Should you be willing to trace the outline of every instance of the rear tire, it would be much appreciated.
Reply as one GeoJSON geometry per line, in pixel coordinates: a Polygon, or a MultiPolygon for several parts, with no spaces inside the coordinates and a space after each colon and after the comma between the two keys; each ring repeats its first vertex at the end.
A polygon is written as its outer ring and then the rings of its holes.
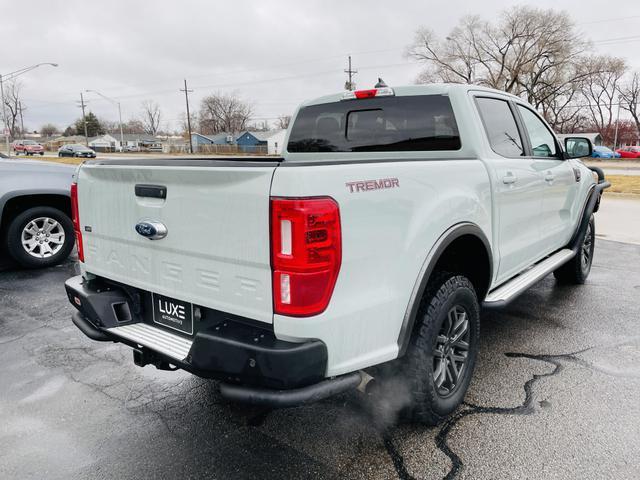
{"type": "Polygon", "coordinates": [[[10,222],[7,232],[7,248],[10,255],[17,263],[26,268],[41,268],[51,266],[60,263],[68,257],[74,245],[74,235],[73,224],[67,215],[60,210],[50,207],[33,207],[19,214],[10,222]],[[34,246],[32,253],[28,253],[30,246],[34,246]],[[44,221],[49,218],[49,222],[44,221]]]}
{"type": "Polygon", "coordinates": [[[592,264],[595,245],[595,222],[593,214],[588,224],[587,229],[582,239],[578,252],[571,260],[554,271],[554,276],[560,283],[571,284],[584,284],[590,272],[592,264]]]}
{"type": "Polygon", "coordinates": [[[412,403],[407,412],[408,416],[411,420],[430,425],[435,425],[443,421],[456,410],[463,400],[470,383],[476,361],[479,345],[480,324],[479,305],[474,287],[465,276],[453,275],[437,275],[429,284],[419,313],[417,329],[406,356],[406,372],[412,403]]]}
{"type": "Polygon", "coordinates": [[[480,327],[479,306],[474,287],[466,277],[442,272],[433,275],[427,286],[418,314],[413,335],[405,356],[400,360],[375,367],[372,371],[374,378],[371,387],[367,387],[369,409],[375,422],[385,427],[396,422],[399,417],[405,420],[431,425],[435,425],[443,421],[456,410],[463,400],[471,380],[478,352],[480,327]],[[454,380],[456,370],[458,374],[454,380]]]}

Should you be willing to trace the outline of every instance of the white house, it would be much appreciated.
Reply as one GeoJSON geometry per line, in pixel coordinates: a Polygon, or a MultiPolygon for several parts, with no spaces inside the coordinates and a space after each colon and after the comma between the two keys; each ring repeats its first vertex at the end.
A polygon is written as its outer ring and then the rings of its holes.
{"type": "Polygon", "coordinates": [[[268,154],[273,155],[277,155],[281,154],[283,150],[283,146],[287,130],[283,129],[274,131],[267,139],[268,150],[268,154]]]}
{"type": "MultiPolygon", "coordinates": [[[[135,151],[162,151],[162,143],[158,138],[144,134],[123,134],[124,150],[135,151]]],[[[101,151],[122,151],[120,139],[120,134],[115,134],[106,134],[89,140],[89,147],[101,151]]]]}
{"type": "Polygon", "coordinates": [[[120,141],[115,138],[109,134],[104,135],[100,136],[89,139],[88,146],[93,149],[97,151],[114,151],[119,150],[120,145],[120,141]]]}

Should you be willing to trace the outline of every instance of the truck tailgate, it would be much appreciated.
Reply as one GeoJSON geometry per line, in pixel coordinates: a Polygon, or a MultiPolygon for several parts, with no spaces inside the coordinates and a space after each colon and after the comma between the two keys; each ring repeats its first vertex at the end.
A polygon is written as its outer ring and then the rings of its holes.
{"type": "Polygon", "coordinates": [[[85,261],[84,271],[149,291],[214,309],[264,322],[272,323],[271,270],[270,266],[269,203],[270,185],[277,162],[249,162],[178,161],[143,164],[119,162],[91,162],[80,168],[77,180],[80,228],[83,236],[85,261]],[[141,221],[161,222],[167,229],[166,238],[151,240],[138,233],[135,227],[141,221]],[[136,195],[136,185],[152,185],[166,188],[166,199],[136,195]]]}

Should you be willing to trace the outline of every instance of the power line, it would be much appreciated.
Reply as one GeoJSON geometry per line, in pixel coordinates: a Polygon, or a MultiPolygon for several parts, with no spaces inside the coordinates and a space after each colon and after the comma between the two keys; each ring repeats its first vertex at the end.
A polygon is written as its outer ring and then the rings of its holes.
{"type": "MultiPolygon", "coordinates": [[[[336,74],[336,69],[330,69],[332,70],[317,71],[304,74],[267,78],[242,82],[237,82],[220,84],[198,85],[193,88],[197,89],[209,89],[230,87],[247,86],[282,81],[332,74],[336,74]]],[[[369,70],[381,68],[400,67],[407,67],[421,64],[418,62],[403,62],[401,63],[396,63],[372,65],[360,67],[360,70],[369,70]]],[[[123,99],[141,97],[151,95],[157,95],[171,93],[175,90],[163,90],[151,91],[125,95],[118,95],[114,97],[118,99],[123,99]]],[[[35,100],[44,104],[48,103],[55,104],[67,103],[65,102],[49,102],[41,100],[35,100]]]]}
{"type": "Polygon", "coordinates": [[[605,23],[613,21],[619,21],[624,20],[635,19],[640,18],[640,15],[635,15],[633,16],[621,17],[606,19],[597,20],[585,22],[582,22],[575,25],[585,25],[601,23],[605,23]]]}
{"type": "MultiPolygon", "coordinates": [[[[262,71],[285,67],[317,62],[343,57],[344,53],[309,59],[310,58],[257,68],[239,69],[224,71],[213,74],[207,74],[192,76],[194,78],[206,78],[213,75],[224,76],[262,71]]],[[[206,85],[195,88],[220,88],[260,84],[268,82],[281,81],[335,73],[334,69],[325,71],[315,72],[309,74],[295,75],[250,81],[222,84],[206,85]]],[[[632,35],[632,36],[601,39],[591,42],[598,45],[607,46],[622,42],[635,42],[640,40],[640,35],[632,35]]],[[[352,52],[360,55],[405,51],[406,45],[389,48],[374,50],[352,52]]],[[[134,98],[149,95],[168,94],[175,90],[160,90],[115,96],[119,98],[134,98]]],[[[579,23],[575,25],[585,25],[640,18],[640,14],[631,16],[611,18],[579,23]]],[[[413,64],[415,62],[397,64],[375,65],[360,68],[363,70],[377,68],[385,68],[401,66],[405,67],[413,64]]],[[[173,80],[167,79],[156,82],[124,85],[119,90],[127,89],[142,85],[149,85],[167,83],[173,80]]],[[[46,105],[65,104],[72,100],[54,102],[35,99],[30,100],[46,105]]],[[[349,81],[353,83],[353,75],[357,72],[350,67],[344,72],[349,74],[349,81]]]]}
{"type": "Polygon", "coordinates": [[[640,39],[640,35],[632,35],[634,36],[622,37],[605,39],[597,40],[592,41],[591,43],[597,44],[601,44],[610,42],[629,41],[640,39]]]}

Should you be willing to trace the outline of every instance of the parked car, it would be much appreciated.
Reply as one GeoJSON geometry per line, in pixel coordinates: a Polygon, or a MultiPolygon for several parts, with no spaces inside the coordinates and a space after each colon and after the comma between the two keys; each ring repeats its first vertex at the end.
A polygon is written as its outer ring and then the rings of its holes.
{"type": "Polygon", "coordinates": [[[594,158],[620,158],[621,155],[617,152],[615,152],[609,148],[605,146],[594,146],[592,156],[594,158]]]}
{"type": "MultiPolygon", "coordinates": [[[[594,214],[606,183],[602,171],[574,159],[591,155],[591,144],[587,138],[571,137],[562,146],[541,116],[518,96],[476,86],[441,84],[351,91],[322,97],[302,104],[292,120],[282,158],[238,157],[193,160],[159,159],[87,161],[78,170],[72,200],[81,274],[65,282],[75,325],[93,340],[121,342],[133,348],[135,364],[168,369],[181,368],[201,376],[221,379],[221,395],[230,400],[281,407],[313,401],[364,385],[374,376],[377,395],[406,395],[406,416],[431,425],[442,421],[460,405],[470,382],[479,347],[480,308],[501,308],[552,271],[560,283],[584,284],[591,269],[595,242],[594,214]]],[[[555,293],[573,295],[568,289],[555,293]]]]}
{"type": "Polygon", "coordinates": [[[629,147],[624,147],[616,150],[616,153],[621,154],[619,155],[623,158],[640,158],[640,146],[627,146],[629,147]]]}
{"type": "Polygon", "coordinates": [[[74,231],[71,218],[70,186],[75,167],[45,162],[4,159],[0,162],[0,250],[7,253],[20,265],[28,268],[47,267],[61,262],[66,259],[72,250],[74,243],[74,231]]]}
{"type": "Polygon", "coordinates": [[[44,155],[44,147],[40,144],[32,140],[23,140],[16,140],[12,143],[12,147],[15,155],[24,154],[28,156],[37,154],[44,155]]]}
{"type": "Polygon", "coordinates": [[[128,145],[124,147],[124,152],[140,152],[141,150],[142,149],[138,146],[137,146],[128,145]]]}
{"type": "Polygon", "coordinates": [[[60,147],[58,151],[58,157],[70,157],[91,158],[95,158],[96,154],[94,150],[83,145],[79,144],[68,144],[60,147]]]}

